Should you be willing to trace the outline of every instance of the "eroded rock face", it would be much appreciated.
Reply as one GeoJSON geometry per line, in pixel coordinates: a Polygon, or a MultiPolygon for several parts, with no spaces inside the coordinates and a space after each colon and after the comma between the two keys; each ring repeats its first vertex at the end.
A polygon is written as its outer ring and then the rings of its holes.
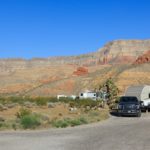
{"type": "Polygon", "coordinates": [[[136,59],[139,56],[143,54],[143,52],[148,51],[146,50],[150,49],[150,40],[118,40],[116,41],[110,42],[106,44],[103,48],[99,49],[99,54],[101,63],[105,63],[103,64],[109,63],[113,64],[122,63],[133,63],[136,59]]]}
{"type": "Polygon", "coordinates": [[[150,50],[148,51],[142,55],[137,58],[134,64],[141,64],[150,62],[150,50]]]}

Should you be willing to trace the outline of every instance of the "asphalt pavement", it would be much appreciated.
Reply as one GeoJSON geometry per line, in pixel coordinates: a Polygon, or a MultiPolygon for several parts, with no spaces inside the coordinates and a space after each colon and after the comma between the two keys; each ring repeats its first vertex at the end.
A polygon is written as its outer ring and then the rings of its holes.
{"type": "Polygon", "coordinates": [[[111,116],[108,120],[93,124],[75,127],[63,129],[53,129],[38,131],[8,131],[0,132],[0,150],[150,150],[150,114],[146,113],[139,118],[137,117],[121,117],[111,116]]]}

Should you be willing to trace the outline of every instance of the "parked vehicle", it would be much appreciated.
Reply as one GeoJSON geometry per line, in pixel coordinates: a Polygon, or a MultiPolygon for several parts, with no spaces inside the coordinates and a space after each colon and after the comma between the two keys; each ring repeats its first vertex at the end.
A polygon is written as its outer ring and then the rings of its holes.
{"type": "Polygon", "coordinates": [[[125,93],[125,96],[133,96],[137,97],[138,100],[141,101],[141,110],[145,112],[148,110],[150,110],[150,85],[140,85],[136,86],[132,86],[128,87],[125,93]]]}
{"type": "Polygon", "coordinates": [[[138,97],[130,96],[122,96],[120,99],[118,106],[118,112],[120,116],[124,115],[128,115],[140,117],[141,115],[140,101],[136,98],[138,97]]]}
{"type": "Polygon", "coordinates": [[[79,94],[79,98],[82,99],[90,98],[91,99],[96,100],[97,99],[97,95],[96,92],[86,91],[88,92],[83,92],[79,94]]]}

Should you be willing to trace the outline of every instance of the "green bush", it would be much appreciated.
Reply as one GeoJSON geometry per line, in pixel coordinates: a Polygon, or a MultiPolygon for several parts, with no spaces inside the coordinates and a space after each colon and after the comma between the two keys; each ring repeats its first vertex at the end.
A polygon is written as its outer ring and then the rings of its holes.
{"type": "Polygon", "coordinates": [[[17,130],[17,126],[15,122],[14,124],[13,122],[12,127],[14,130],[17,130]]]}
{"type": "Polygon", "coordinates": [[[40,97],[39,97],[35,99],[37,105],[40,106],[46,106],[48,101],[48,99],[40,97]]]}
{"type": "Polygon", "coordinates": [[[17,96],[15,97],[9,97],[5,100],[7,100],[7,103],[17,103],[22,105],[24,103],[25,99],[22,97],[17,96]]]}
{"type": "MultiPolygon", "coordinates": [[[[18,119],[19,117],[19,122],[20,122],[24,129],[28,129],[33,128],[31,129],[35,128],[41,124],[40,117],[41,116],[36,114],[32,114],[32,112],[28,109],[22,108],[17,113],[16,115],[18,119]]],[[[15,129],[17,127],[13,125],[12,127],[15,129]]]]}
{"type": "Polygon", "coordinates": [[[23,116],[21,119],[21,125],[22,125],[24,129],[33,129],[40,125],[41,124],[39,116],[35,115],[25,115],[27,116],[23,116]]]}
{"type": "Polygon", "coordinates": [[[38,97],[34,98],[30,97],[19,97],[15,96],[17,97],[0,97],[0,103],[4,104],[13,103],[17,103],[22,105],[26,102],[34,102],[39,106],[46,106],[48,102],[54,102],[52,103],[59,102],[67,103],[72,107],[83,107],[90,106],[90,108],[91,108],[98,105],[98,104],[102,102],[100,101],[94,101],[91,99],[81,99],[73,100],[72,98],[64,97],[59,99],[59,100],[55,97],[38,97]]]}
{"type": "Polygon", "coordinates": [[[58,128],[65,128],[69,126],[69,124],[68,120],[63,119],[65,120],[60,120],[54,121],[52,122],[52,126],[58,128]]]}
{"type": "Polygon", "coordinates": [[[86,119],[82,117],[81,118],[77,118],[77,119],[70,120],[70,125],[72,126],[76,126],[84,124],[87,124],[88,123],[86,119]]]}
{"type": "Polygon", "coordinates": [[[9,125],[8,124],[4,122],[0,122],[0,128],[9,128],[9,125]]]}
{"type": "Polygon", "coordinates": [[[89,122],[83,117],[79,118],[79,119],[82,125],[83,124],[87,124],[89,122]]]}
{"type": "Polygon", "coordinates": [[[89,113],[90,118],[91,117],[95,117],[100,116],[100,112],[92,111],[89,113]]]}
{"type": "Polygon", "coordinates": [[[96,101],[93,100],[88,98],[86,99],[82,99],[74,100],[71,98],[66,98],[64,97],[60,99],[60,101],[65,103],[69,103],[70,107],[80,107],[78,108],[84,107],[84,108],[88,106],[91,108],[99,105],[99,103],[100,105],[102,101],[99,100],[98,102],[98,100],[96,101]]]}
{"type": "Polygon", "coordinates": [[[97,106],[102,102],[100,101],[95,101],[91,99],[79,99],[81,100],[77,100],[76,103],[77,107],[84,107],[84,108],[88,106],[91,108],[97,106]]]}
{"type": "Polygon", "coordinates": [[[79,119],[73,119],[75,120],[71,120],[70,123],[71,126],[76,126],[81,125],[81,123],[79,119]]]}
{"type": "Polygon", "coordinates": [[[65,128],[69,126],[73,126],[72,127],[84,124],[87,124],[88,123],[86,119],[82,117],[81,118],[71,119],[57,120],[56,120],[52,122],[52,126],[58,128],[65,128]]]}
{"type": "Polygon", "coordinates": [[[0,97],[0,104],[5,104],[6,103],[6,99],[4,97],[0,97]]]}
{"type": "Polygon", "coordinates": [[[49,102],[55,103],[60,101],[56,98],[58,97],[51,97],[49,98],[49,102]]]}
{"type": "Polygon", "coordinates": [[[4,125],[5,124],[0,122],[0,127],[1,129],[4,125]]]}

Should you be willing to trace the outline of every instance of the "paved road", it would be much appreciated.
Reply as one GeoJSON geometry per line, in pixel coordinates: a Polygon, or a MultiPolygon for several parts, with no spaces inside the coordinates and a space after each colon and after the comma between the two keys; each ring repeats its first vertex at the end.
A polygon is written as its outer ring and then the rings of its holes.
{"type": "Polygon", "coordinates": [[[131,117],[112,117],[106,121],[96,124],[82,126],[73,128],[61,129],[53,129],[45,131],[28,131],[18,132],[20,131],[14,132],[0,132],[0,150],[150,150],[150,114],[143,114],[141,118],[131,117]]]}

